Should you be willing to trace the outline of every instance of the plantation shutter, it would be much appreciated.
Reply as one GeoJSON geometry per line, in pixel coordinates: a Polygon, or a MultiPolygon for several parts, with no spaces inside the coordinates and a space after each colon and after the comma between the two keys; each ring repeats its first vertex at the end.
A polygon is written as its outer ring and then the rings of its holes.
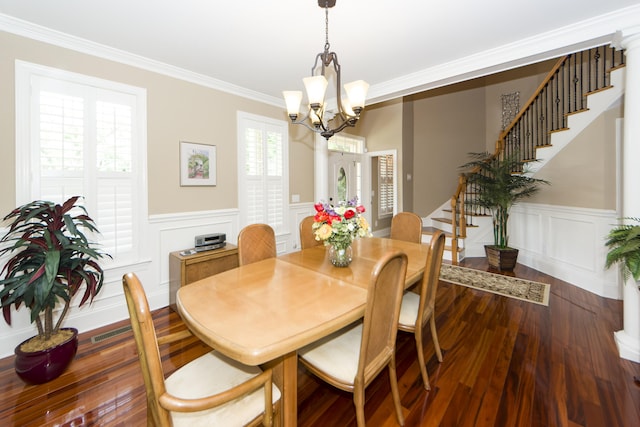
{"type": "Polygon", "coordinates": [[[117,261],[132,255],[134,248],[134,204],[137,181],[134,175],[135,138],[134,125],[137,104],[135,95],[37,75],[32,75],[31,117],[32,137],[31,143],[32,173],[30,199],[41,199],[60,203],[75,195],[83,196],[82,202],[101,234],[92,238],[100,243],[102,249],[117,261]]]}
{"type": "Polygon", "coordinates": [[[378,177],[379,195],[378,200],[379,204],[378,208],[380,217],[393,214],[393,178],[394,174],[393,167],[393,155],[384,155],[378,157],[378,177]]]}
{"type": "Polygon", "coordinates": [[[288,231],[285,219],[288,194],[288,174],[287,170],[288,148],[286,123],[240,112],[238,116],[239,126],[239,196],[240,216],[242,225],[261,223],[269,224],[277,234],[288,231]]]}

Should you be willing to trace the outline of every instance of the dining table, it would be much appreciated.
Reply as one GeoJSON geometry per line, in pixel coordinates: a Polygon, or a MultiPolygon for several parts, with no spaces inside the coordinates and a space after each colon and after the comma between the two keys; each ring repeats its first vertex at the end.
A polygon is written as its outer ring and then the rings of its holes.
{"type": "Polygon", "coordinates": [[[188,328],[205,343],[223,354],[244,364],[273,368],[274,382],[281,390],[281,418],[283,426],[296,426],[297,419],[297,350],[354,322],[363,317],[373,266],[382,255],[390,251],[401,251],[407,254],[408,262],[405,289],[422,279],[428,250],[428,245],[375,237],[355,239],[353,243],[353,259],[348,267],[335,267],[331,263],[324,245],[285,254],[235,268],[200,280],[180,288],[176,296],[177,309],[188,328]]]}

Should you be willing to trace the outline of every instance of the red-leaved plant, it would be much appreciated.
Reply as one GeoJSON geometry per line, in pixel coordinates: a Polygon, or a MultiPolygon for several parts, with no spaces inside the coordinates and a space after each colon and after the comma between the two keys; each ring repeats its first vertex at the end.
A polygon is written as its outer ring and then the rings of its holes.
{"type": "Polygon", "coordinates": [[[23,304],[31,311],[31,321],[36,323],[39,337],[47,342],[58,331],[68,311],[72,297],[79,291],[82,285],[86,285],[79,306],[92,301],[103,285],[103,270],[95,260],[110,255],[100,252],[86,237],[80,228],[93,232],[98,231],[82,205],[76,204],[80,196],[75,196],[70,198],[62,205],[47,201],[34,201],[17,208],[4,217],[3,222],[10,221],[8,231],[0,240],[0,256],[9,253],[13,254],[0,273],[1,280],[0,301],[5,321],[11,325],[11,307],[18,309],[23,304]],[[59,301],[63,301],[63,308],[54,326],[53,317],[54,309],[59,301]]]}

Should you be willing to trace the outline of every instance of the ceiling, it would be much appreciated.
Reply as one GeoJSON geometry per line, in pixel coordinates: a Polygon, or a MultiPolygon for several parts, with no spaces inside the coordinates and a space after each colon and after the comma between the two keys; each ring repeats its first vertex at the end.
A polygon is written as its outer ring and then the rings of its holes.
{"type": "MultiPolygon", "coordinates": [[[[19,0],[0,0],[0,29],[82,50],[101,56],[126,58],[125,62],[139,62],[192,76],[232,92],[236,91],[272,104],[281,105],[282,89],[302,90],[301,78],[309,75],[316,55],[325,48],[325,13],[315,0],[228,1],[206,0],[19,0]]],[[[337,5],[329,10],[329,41],[341,64],[343,83],[362,78],[370,83],[370,102],[380,101],[552,57],[580,46],[607,40],[616,31],[640,22],[640,0],[486,0],[481,2],[476,0],[337,0],[337,5]]]]}

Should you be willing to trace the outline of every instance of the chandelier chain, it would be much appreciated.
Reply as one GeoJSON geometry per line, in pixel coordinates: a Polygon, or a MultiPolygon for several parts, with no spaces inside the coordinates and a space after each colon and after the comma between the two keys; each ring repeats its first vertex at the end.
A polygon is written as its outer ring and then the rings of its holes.
{"type": "Polygon", "coordinates": [[[329,0],[325,1],[325,52],[329,52],[330,46],[328,35],[329,17],[328,19],[329,12],[328,1],[329,0]]]}

